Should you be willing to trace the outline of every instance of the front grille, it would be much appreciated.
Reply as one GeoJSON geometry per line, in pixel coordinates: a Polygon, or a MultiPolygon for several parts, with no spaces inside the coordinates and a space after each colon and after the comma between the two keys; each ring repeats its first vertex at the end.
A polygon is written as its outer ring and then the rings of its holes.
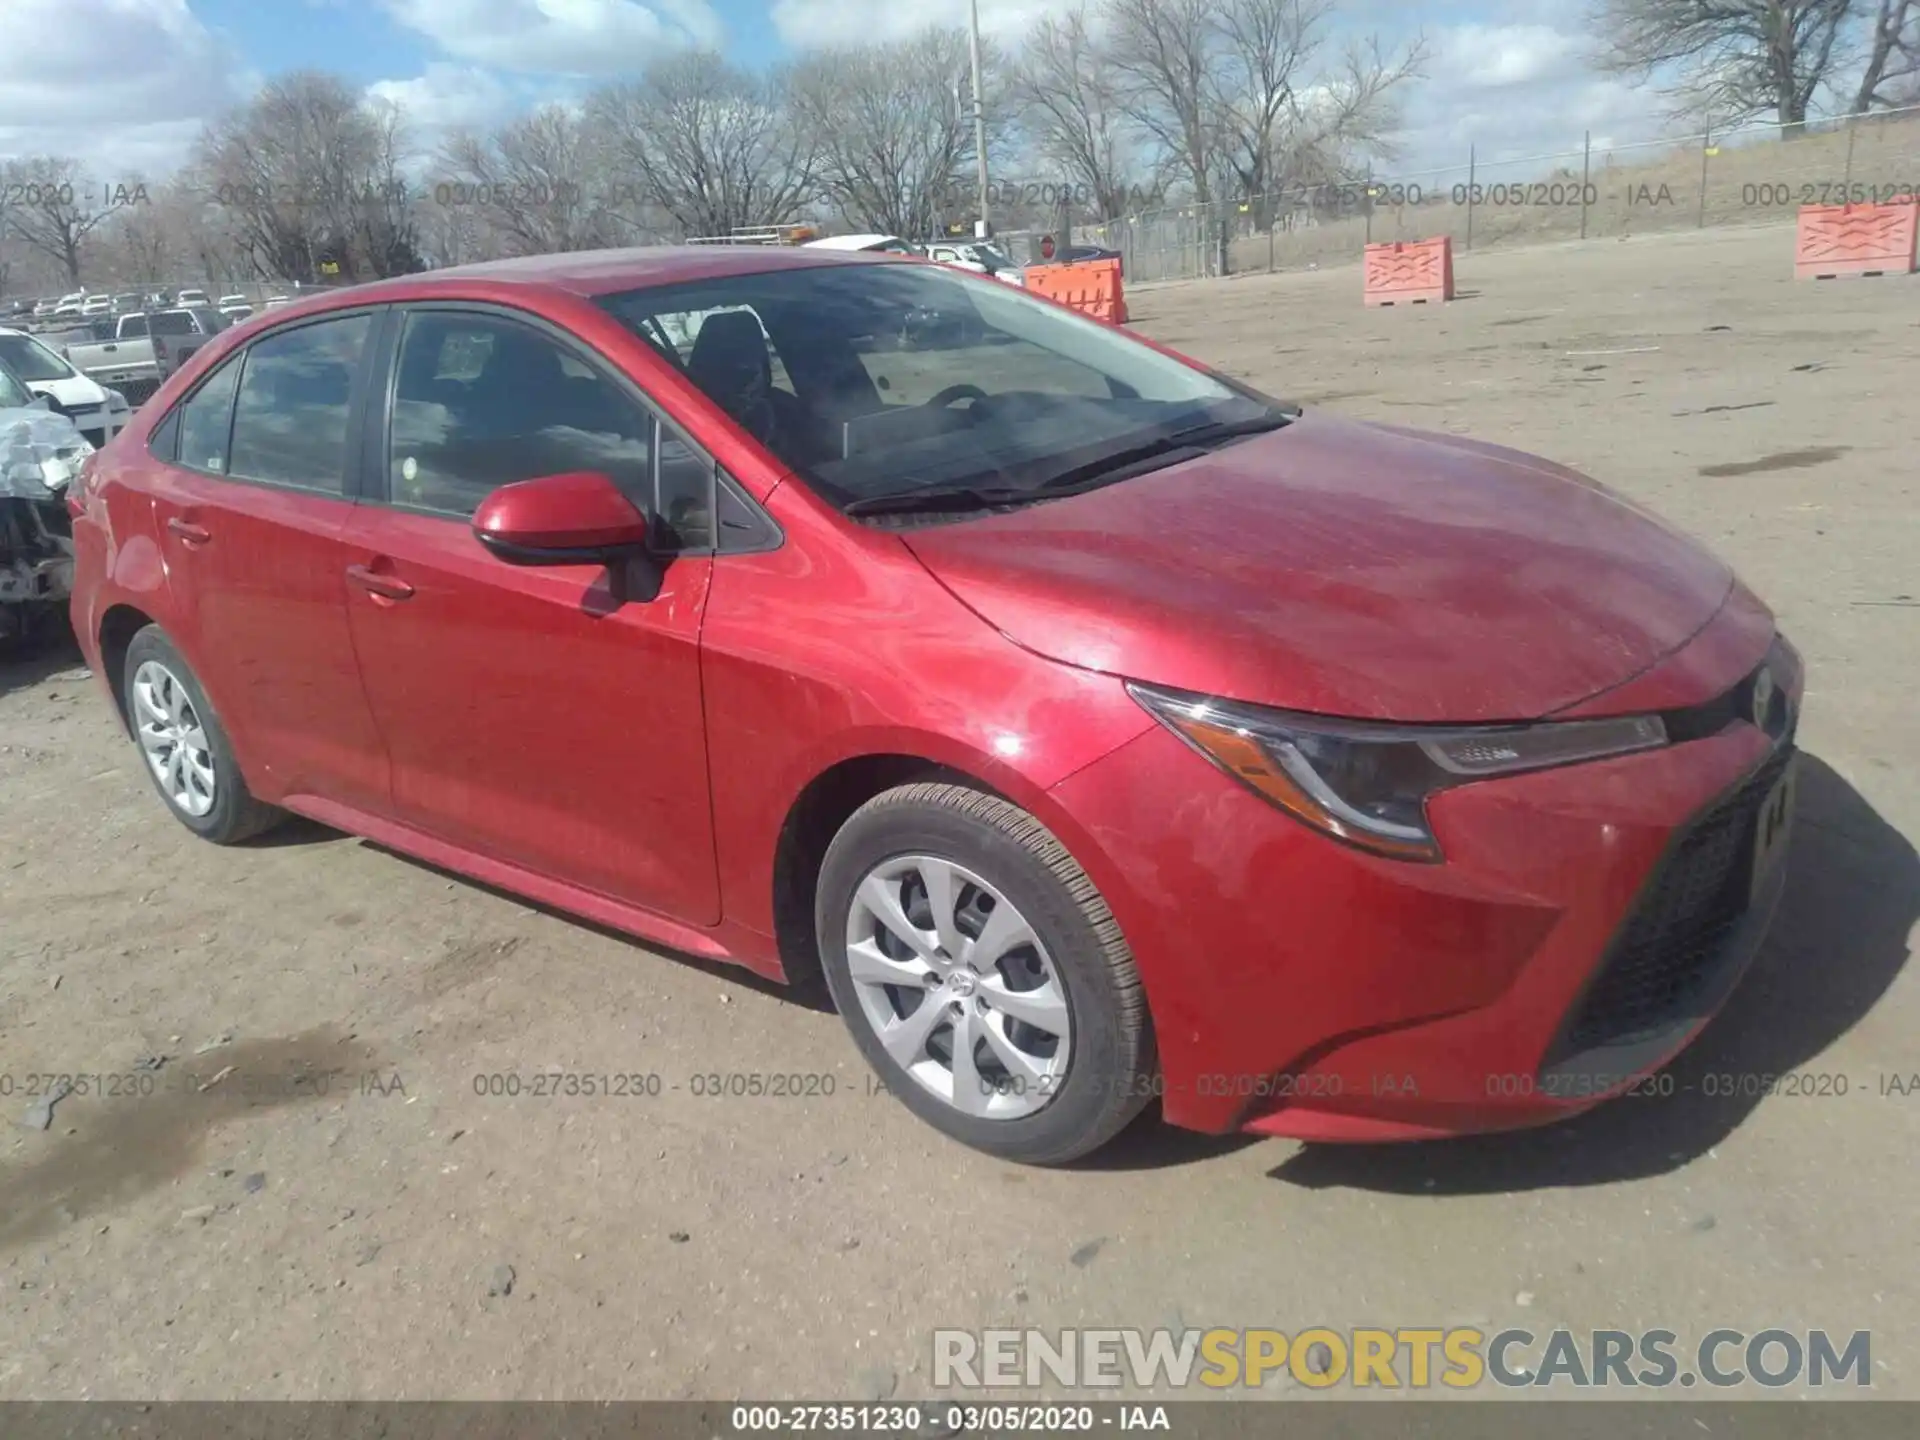
{"type": "Polygon", "coordinates": [[[1727,937],[1748,909],[1754,839],[1760,808],[1792,760],[1792,747],[1784,746],[1738,788],[1698,817],[1658,868],[1576,1012],[1560,1048],[1567,1054],[1627,1042],[1693,1015],[1694,1004],[1711,983],[1727,937]]]}

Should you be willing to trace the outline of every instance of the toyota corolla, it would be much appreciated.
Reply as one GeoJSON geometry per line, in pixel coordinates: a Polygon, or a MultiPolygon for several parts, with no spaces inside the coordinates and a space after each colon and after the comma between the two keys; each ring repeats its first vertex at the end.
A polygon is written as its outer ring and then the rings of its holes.
{"type": "Polygon", "coordinates": [[[1577,472],[1500,446],[1307,412],[1051,301],[915,259],[807,249],[705,247],[542,257],[412,277],[311,297],[217,339],[177,373],[73,485],[76,630],[168,810],[198,836],[226,845],[297,813],[686,954],[827,986],[862,1055],[906,1106],[956,1139],[1013,1160],[1060,1163],[1102,1146],[1150,1102],[1174,1125],[1339,1141],[1414,1139],[1543,1123],[1600,1102],[1667,1061],[1720,1006],[1756,949],[1782,887],[1803,667],[1766,607],[1700,544],[1577,472]],[[942,345],[916,344],[910,317],[941,317],[942,345]]]}

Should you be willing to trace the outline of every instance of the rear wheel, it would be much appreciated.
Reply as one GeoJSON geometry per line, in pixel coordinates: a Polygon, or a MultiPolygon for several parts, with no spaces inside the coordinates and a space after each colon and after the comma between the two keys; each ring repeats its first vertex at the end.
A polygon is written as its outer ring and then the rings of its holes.
{"type": "Polygon", "coordinates": [[[216,844],[232,844],[263,832],[284,818],[284,812],[253,798],[238,769],[231,742],[194,674],[172,643],[156,625],[137,631],[127,649],[121,688],[126,713],[150,777],[174,817],[196,834],[216,844]]]}
{"type": "Polygon", "coordinates": [[[816,923],[829,991],[865,1057],[904,1104],[946,1134],[991,1154],[1032,1164],[1058,1164],[1083,1156],[1107,1142],[1142,1109],[1151,1091],[1155,1057],[1143,992],[1120,929],[1093,883],[1051,832],[1030,814],[1001,798],[953,784],[921,783],[888,790],[849,818],[828,848],[816,897],[816,923]]]}

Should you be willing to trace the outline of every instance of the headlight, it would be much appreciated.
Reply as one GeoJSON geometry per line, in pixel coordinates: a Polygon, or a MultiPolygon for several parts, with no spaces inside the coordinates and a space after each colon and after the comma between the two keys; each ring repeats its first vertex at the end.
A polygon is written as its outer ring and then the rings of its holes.
{"type": "Polygon", "coordinates": [[[1660,747],[1668,743],[1664,724],[1657,715],[1493,727],[1394,726],[1324,719],[1130,682],[1129,694],[1215,765],[1305,824],[1358,848],[1399,859],[1437,861],[1442,855],[1426,818],[1426,799],[1437,791],[1494,776],[1543,769],[1660,747]]]}

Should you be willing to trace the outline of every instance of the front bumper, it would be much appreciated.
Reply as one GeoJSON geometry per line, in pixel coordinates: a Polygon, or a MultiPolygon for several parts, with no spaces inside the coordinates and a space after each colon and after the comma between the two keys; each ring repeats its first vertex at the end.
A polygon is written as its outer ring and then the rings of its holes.
{"type": "MultiPolygon", "coordinates": [[[[1166,1119],[1215,1134],[1239,1128],[1312,1140],[1368,1141],[1430,1138],[1548,1123],[1617,1094],[1684,1046],[1726,999],[1758,947],[1782,888],[1784,863],[1753,874],[1757,825],[1792,764],[1791,725],[1775,736],[1743,719],[1710,733],[1661,750],[1485,782],[1441,793],[1429,810],[1447,861],[1429,866],[1382,859],[1329,841],[1273,809],[1157,728],[1052,791],[1098,855],[1096,875],[1131,943],[1156,1023],[1166,1119]]],[[[1800,676],[1788,682],[1789,714],[1798,714],[1800,676]]]]}

